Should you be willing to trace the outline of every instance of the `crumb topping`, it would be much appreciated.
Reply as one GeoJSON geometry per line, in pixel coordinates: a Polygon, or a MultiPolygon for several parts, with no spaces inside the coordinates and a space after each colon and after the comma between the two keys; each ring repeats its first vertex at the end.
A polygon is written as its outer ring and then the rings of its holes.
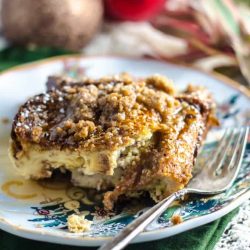
{"type": "Polygon", "coordinates": [[[86,79],[80,82],[62,78],[50,77],[47,84],[49,89],[46,93],[38,95],[28,100],[20,109],[15,119],[12,136],[18,139],[33,143],[38,143],[47,147],[53,146],[66,147],[79,147],[88,150],[97,150],[108,147],[112,149],[130,144],[134,142],[141,135],[154,132],[164,127],[163,125],[171,114],[182,104],[174,98],[174,89],[173,85],[167,78],[157,75],[144,79],[135,80],[126,73],[118,77],[108,77],[97,80],[86,79]]]}
{"type": "Polygon", "coordinates": [[[147,78],[146,79],[146,84],[151,85],[160,90],[162,90],[171,95],[174,95],[175,93],[175,91],[174,87],[173,82],[160,75],[156,74],[147,78]]]}

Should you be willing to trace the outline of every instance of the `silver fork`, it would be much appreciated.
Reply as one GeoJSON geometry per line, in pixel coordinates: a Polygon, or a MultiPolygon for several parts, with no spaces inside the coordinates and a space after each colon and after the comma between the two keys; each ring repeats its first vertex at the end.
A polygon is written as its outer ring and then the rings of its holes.
{"type": "Polygon", "coordinates": [[[122,249],[135,237],[145,229],[147,225],[148,225],[162,214],[174,200],[183,198],[186,194],[193,193],[191,194],[213,195],[218,194],[228,189],[233,183],[238,173],[243,157],[246,146],[249,131],[249,127],[240,127],[242,128],[227,129],[218,144],[217,148],[212,153],[208,160],[209,160],[198,174],[194,176],[185,189],[179,190],[152,207],[132,222],[110,241],[101,246],[98,250],[118,250],[122,249]]]}

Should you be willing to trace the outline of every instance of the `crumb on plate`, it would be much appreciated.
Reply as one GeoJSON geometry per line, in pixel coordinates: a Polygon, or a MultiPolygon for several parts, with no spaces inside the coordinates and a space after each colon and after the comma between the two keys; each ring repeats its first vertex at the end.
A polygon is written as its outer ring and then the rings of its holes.
{"type": "Polygon", "coordinates": [[[67,223],[69,231],[73,233],[78,233],[85,232],[90,230],[90,225],[91,227],[92,222],[86,219],[84,215],[80,215],[72,214],[67,219],[67,223]]]}
{"type": "Polygon", "coordinates": [[[183,220],[181,216],[179,215],[173,215],[171,219],[171,222],[175,225],[182,223],[183,220]]]}
{"type": "Polygon", "coordinates": [[[9,124],[10,123],[10,119],[6,117],[5,117],[1,118],[2,125],[3,124],[9,124]]]}

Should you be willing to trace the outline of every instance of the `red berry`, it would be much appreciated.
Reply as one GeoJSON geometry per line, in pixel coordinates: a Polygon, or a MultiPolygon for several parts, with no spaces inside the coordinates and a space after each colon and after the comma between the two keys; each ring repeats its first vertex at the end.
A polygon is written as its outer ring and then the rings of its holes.
{"type": "Polygon", "coordinates": [[[154,15],[162,9],[165,3],[165,0],[105,0],[105,7],[106,15],[112,19],[123,20],[136,21],[147,20],[154,16],[154,15]]]}

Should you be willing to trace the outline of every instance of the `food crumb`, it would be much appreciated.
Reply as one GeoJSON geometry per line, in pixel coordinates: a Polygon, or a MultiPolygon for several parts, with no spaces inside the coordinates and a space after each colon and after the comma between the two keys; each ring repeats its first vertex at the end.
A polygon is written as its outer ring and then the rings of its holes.
{"type": "Polygon", "coordinates": [[[90,230],[90,225],[91,227],[92,222],[86,219],[84,215],[80,215],[72,214],[67,219],[67,223],[69,231],[73,233],[78,233],[85,232],[90,230]]]}
{"type": "Polygon", "coordinates": [[[175,225],[182,223],[182,221],[183,221],[181,216],[179,215],[173,215],[171,219],[171,222],[175,225]]]}
{"type": "Polygon", "coordinates": [[[1,119],[1,122],[4,124],[9,124],[10,123],[10,119],[6,117],[5,117],[1,119]]]}

